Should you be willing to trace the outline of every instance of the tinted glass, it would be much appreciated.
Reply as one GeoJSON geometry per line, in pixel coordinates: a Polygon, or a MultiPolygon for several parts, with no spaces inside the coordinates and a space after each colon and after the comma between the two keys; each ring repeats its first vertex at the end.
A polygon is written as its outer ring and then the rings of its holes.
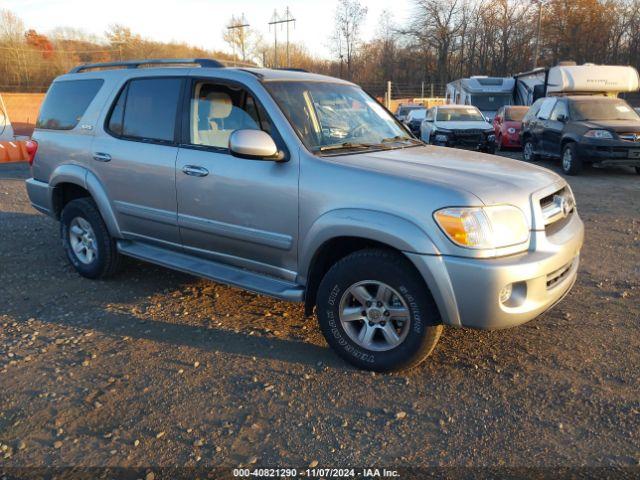
{"type": "Polygon", "coordinates": [[[103,84],[103,80],[94,79],[92,80],[81,80],[63,81],[55,82],[50,88],[41,109],[39,117],[36,124],[36,128],[44,129],[63,130],[69,130],[75,127],[91,102],[103,84]]]}
{"type": "Polygon", "coordinates": [[[504,95],[506,94],[486,94],[482,95],[473,95],[469,103],[479,108],[480,110],[495,111],[503,105],[511,103],[511,94],[504,95]]]}
{"type": "Polygon", "coordinates": [[[113,133],[118,135],[122,135],[123,128],[124,108],[127,95],[128,85],[120,94],[118,100],[113,108],[108,126],[108,129],[113,133]]]}
{"type": "Polygon", "coordinates": [[[176,118],[182,80],[174,78],[155,78],[151,79],[142,79],[134,80],[129,83],[124,110],[124,120],[122,130],[123,136],[151,140],[172,142],[174,138],[176,118]]]}

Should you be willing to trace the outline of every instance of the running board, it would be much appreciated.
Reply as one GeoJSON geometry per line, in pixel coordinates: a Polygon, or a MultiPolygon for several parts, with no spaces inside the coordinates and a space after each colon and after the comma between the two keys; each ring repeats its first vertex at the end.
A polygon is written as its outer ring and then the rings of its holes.
{"type": "Polygon", "coordinates": [[[297,284],[205,259],[133,241],[119,240],[117,244],[118,250],[121,254],[217,282],[227,284],[288,301],[301,302],[304,298],[304,288],[297,284]]]}

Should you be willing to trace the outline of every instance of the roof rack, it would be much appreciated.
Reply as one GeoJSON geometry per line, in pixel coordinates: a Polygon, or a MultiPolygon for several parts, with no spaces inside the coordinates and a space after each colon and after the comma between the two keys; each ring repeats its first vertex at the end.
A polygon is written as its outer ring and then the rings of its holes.
{"type": "Polygon", "coordinates": [[[76,67],[69,71],[69,73],[79,73],[88,70],[108,68],[121,68],[134,69],[146,65],[159,65],[163,66],[168,65],[173,65],[196,64],[203,68],[223,68],[226,66],[217,60],[200,58],[184,58],[182,59],[157,59],[137,60],[84,64],[76,67]]]}

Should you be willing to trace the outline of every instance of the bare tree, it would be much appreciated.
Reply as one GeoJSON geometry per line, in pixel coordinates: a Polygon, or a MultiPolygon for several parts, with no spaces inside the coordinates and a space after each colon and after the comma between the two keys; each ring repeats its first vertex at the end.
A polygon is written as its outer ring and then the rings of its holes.
{"type": "Polygon", "coordinates": [[[231,47],[236,55],[239,55],[242,61],[247,61],[252,34],[252,32],[243,17],[238,17],[233,15],[227,24],[225,31],[223,33],[223,38],[231,47]]]}
{"type": "Polygon", "coordinates": [[[361,27],[366,17],[368,10],[366,6],[361,5],[358,0],[339,0],[338,6],[335,13],[335,30],[333,38],[334,50],[341,62],[344,57],[347,65],[347,77],[352,78],[353,64],[360,42],[361,27]]]}

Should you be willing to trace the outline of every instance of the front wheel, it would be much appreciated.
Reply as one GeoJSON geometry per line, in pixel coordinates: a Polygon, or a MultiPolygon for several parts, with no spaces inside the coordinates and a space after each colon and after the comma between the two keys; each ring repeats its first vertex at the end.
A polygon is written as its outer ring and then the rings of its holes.
{"type": "Polygon", "coordinates": [[[353,253],[339,261],[327,272],[319,287],[317,303],[317,314],[320,327],[328,343],[343,359],[360,368],[376,371],[388,371],[406,369],[419,365],[433,350],[443,329],[437,308],[422,279],[407,259],[399,253],[380,249],[368,249],[353,253]]]}
{"type": "Polygon", "coordinates": [[[565,145],[562,151],[562,169],[565,174],[570,175],[578,175],[582,171],[583,165],[582,159],[578,156],[575,143],[571,142],[565,145]]]}
{"type": "Polygon", "coordinates": [[[537,161],[539,158],[537,154],[535,154],[535,148],[532,140],[528,138],[525,141],[523,147],[523,157],[524,161],[531,162],[537,161]]]}

